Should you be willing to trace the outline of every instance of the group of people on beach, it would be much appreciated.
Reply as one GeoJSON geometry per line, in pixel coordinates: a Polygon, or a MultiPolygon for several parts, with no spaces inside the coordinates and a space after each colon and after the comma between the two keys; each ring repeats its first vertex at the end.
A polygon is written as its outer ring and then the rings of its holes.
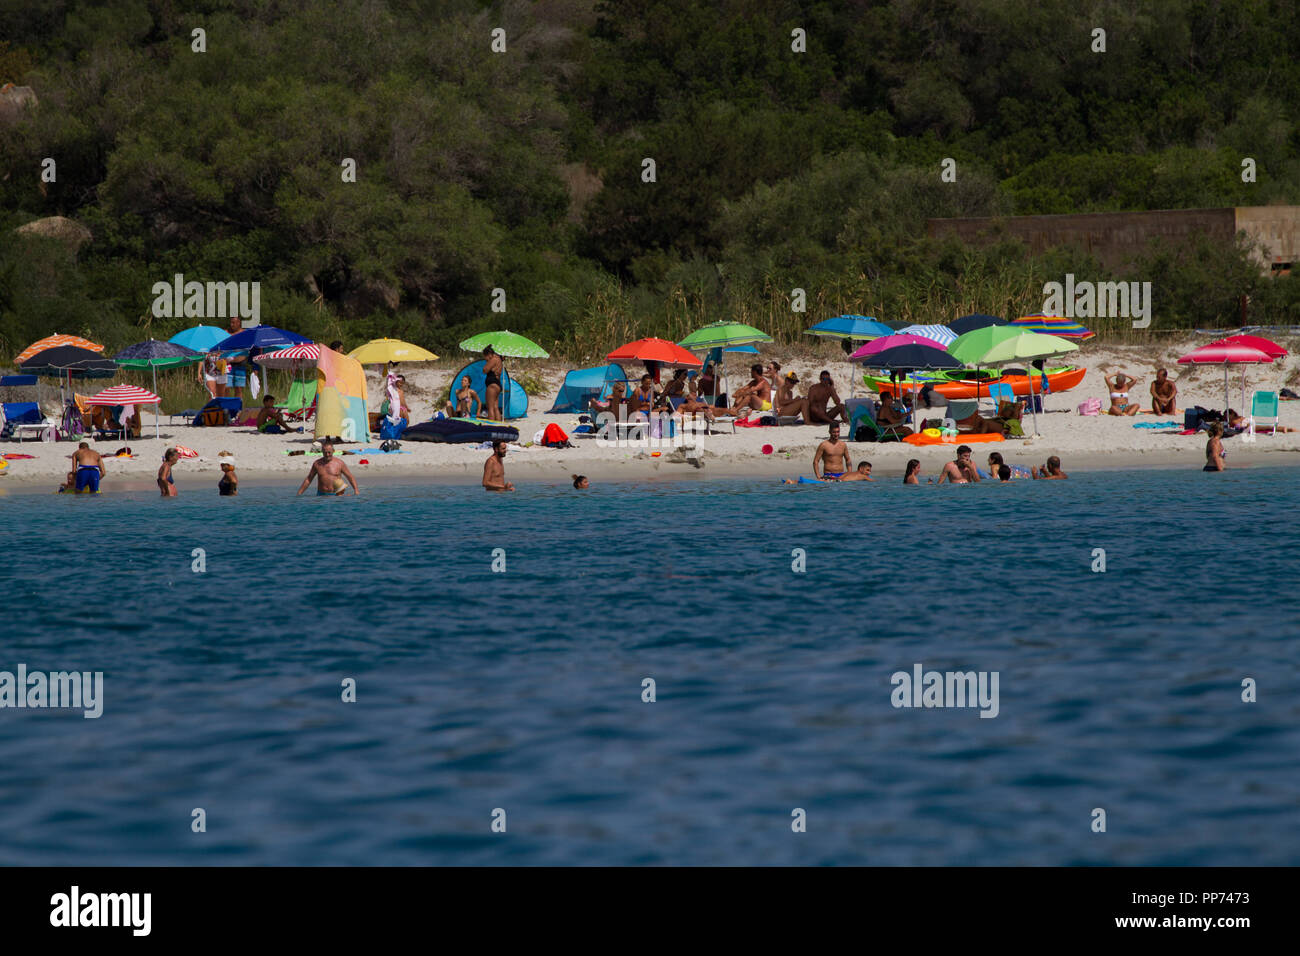
{"type": "MultiPolygon", "coordinates": [[[[841,438],[839,424],[832,423],[829,427],[828,437],[819,444],[814,454],[812,468],[814,479],[820,481],[873,481],[871,462],[863,462],[853,471],[848,444],[841,438]]],[[[989,478],[1004,482],[1019,478],[1059,480],[1069,477],[1061,470],[1061,462],[1058,456],[1050,456],[1044,465],[1028,469],[1015,468],[1007,464],[1000,452],[991,452],[987,460],[989,478]]],[[[958,445],[955,459],[942,467],[937,480],[930,478],[926,482],[959,484],[978,483],[982,480],[972,460],[973,451],[969,445],[958,445]]],[[[903,479],[903,484],[919,484],[921,476],[921,461],[912,458],[907,464],[903,479]]],[[[797,479],[785,479],[783,483],[797,483],[797,479]]]]}

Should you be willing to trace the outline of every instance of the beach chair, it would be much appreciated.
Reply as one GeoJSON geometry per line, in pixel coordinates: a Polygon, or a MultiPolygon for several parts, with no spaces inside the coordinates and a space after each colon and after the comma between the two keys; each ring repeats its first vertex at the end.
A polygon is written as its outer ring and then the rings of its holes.
{"type": "Polygon", "coordinates": [[[988,385],[980,390],[980,399],[987,399],[991,401],[992,407],[996,409],[1002,401],[1012,402],[1016,401],[1014,390],[1011,386],[1004,383],[994,383],[988,385]]]}
{"type": "Polygon", "coordinates": [[[274,406],[282,412],[286,420],[297,421],[303,421],[315,415],[318,381],[314,379],[308,382],[295,381],[291,384],[288,396],[285,401],[274,406]]]}
{"type": "Polygon", "coordinates": [[[36,430],[30,426],[45,425],[37,402],[12,402],[3,404],[3,413],[4,423],[0,431],[0,439],[11,440],[16,437],[22,441],[23,430],[36,430]]]}
{"type": "Polygon", "coordinates": [[[1252,397],[1251,409],[1248,428],[1249,434],[1253,437],[1259,428],[1269,428],[1269,434],[1276,434],[1276,430],[1279,423],[1279,406],[1280,400],[1277,392],[1267,391],[1256,391],[1252,397]]]}

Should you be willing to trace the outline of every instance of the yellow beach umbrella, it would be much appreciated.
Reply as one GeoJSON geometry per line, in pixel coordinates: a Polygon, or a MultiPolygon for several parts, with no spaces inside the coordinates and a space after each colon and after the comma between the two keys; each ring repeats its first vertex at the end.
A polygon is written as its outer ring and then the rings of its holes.
{"type": "Polygon", "coordinates": [[[347,354],[352,358],[364,365],[404,362],[434,361],[438,359],[437,355],[419,346],[404,341],[386,338],[379,338],[366,343],[347,354]]]}

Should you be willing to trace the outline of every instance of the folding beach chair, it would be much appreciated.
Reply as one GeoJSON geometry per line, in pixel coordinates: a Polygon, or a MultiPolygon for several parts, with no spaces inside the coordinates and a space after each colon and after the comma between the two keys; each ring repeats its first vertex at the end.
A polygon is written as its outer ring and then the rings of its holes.
{"type": "Polygon", "coordinates": [[[1014,390],[1011,386],[1004,383],[994,383],[980,389],[980,399],[986,398],[990,399],[995,410],[1002,401],[1011,402],[1016,402],[1014,390]]]}
{"type": "Polygon", "coordinates": [[[316,379],[308,382],[295,381],[291,386],[288,396],[285,401],[274,406],[281,411],[287,421],[303,421],[315,415],[318,383],[316,379]]]}
{"type": "Polygon", "coordinates": [[[1269,434],[1275,434],[1279,421],[1279,396],[1277,392],[1267,391],[1257,391],[1253,394],[1248,429],[1250,435],[1254,436],[1259,428],[1269,428],[1269,434]]]}

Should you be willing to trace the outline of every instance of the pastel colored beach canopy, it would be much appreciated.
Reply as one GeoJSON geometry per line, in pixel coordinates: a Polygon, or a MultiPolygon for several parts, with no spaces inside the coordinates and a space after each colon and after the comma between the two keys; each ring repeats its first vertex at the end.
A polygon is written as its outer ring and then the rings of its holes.
{"type": "Polygon", "coordinates": [[[980,365],[985,354],[1001,342],[1016,338],[1024,333],[1022,329],[1004,324],[977,328],[959,335],[948,347],[948,352],[963,363],[972,366],[980,365]]]}
{"type": "Polygon", "coordinates": [[[348,353],[349,357],[365,365],[404,362],[437,361],[437,355],[417,345],[405,341],[387,338],[381,338],[370,341],[348,353]]]}
{"type": "Polygon", "coordinates": [[[627,361],[644,363],[656,362],[673,367],[701,367],[702,360],[685,348],[668,340],[651,337],[629,342],[608,354],[607,360],[611,362],[627,361]]]}
{"type": "Polygon", "coordinates": [[[156,404],[161,401],[160,397],[146,389],[134,385],[120,384],[106,389],[87,400],[89,405],[106,406],[156,404]]]}
{"type": "Polygon", "coordinates": [[[892,348],[911,345],[941,350],[945,347],[933,338],[907,333],[900,332],[880,337],[860,347],[849,356],[849,360],[853,362],[863,361],[872,364],[868,360],[882,352],[892,348]]]}
{"type": "Polygon", "coordinates": [[[874,317],[851,314],[846,314],[823,320],[806,330],[805,334],[824,337],[864,341],[890,335],[894,332],[891,327],[878,321],[874,317]]]}
{"type": "Polygon", "coordinates": [[[1079,345],[1055,335],[1042,334],[1021,329],[1019,334],[996,343],[977,360],[982,365],[996,365],[1047,357],[1079,350],[1079,345]]]}
{"type": "Polygon", "coordinates": [[[103,352],[104,346],[75,335],[56,333],[34,342],[17,355],[14,360],[15,364],[20,364],[38,353],[60,346],[70,346],[80,348],[99,353],[103,352]]]}
{"type": "Polygon", "coordinates": [[[499,330],[477,334],[459,343],[461,349],[470,352],[482,352],[489,344],[497,354],[505,357],[528,358],[548,358],[549,354],[541,346],[524,336],[505,330],[499,330]]]}
{"type": "Polygon", "coordinates": [[[200,324],[182,331],[172,336],[168,341],[174,344],[200,352],[208,352],[220,342],[229,337],[230,333],[226,330],[217,327],[200,324]]]}
{"type": "Polygon", "coordinates": [[[751,344],[773,341],[770,336],[753,327],[743,323],[720,321],[705,326],[691,333],[678,343],[683,348],[696,352],[703,352],[715,347],[724,347],[732,345],[751,344]]]}

